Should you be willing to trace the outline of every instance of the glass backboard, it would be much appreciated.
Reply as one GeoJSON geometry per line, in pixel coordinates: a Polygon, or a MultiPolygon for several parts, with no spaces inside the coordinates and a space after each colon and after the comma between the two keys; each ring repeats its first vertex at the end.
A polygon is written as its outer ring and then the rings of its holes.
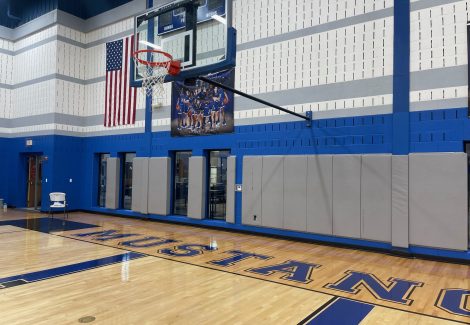
{"type": "MultiPolygon", "coordinates": [[[[180,0],[157,8],[153,8],[142,14],[135,17],[135,38],[134,50],[154,49],[169,53],[174,59],[181,62],[181,72],[179,77],[168,77],[166,81],[179,80],[187,78],[193,78],[199,75],[215,72],[235,66],[235,54],[236,40],[235,31],[230,25],[228,12],[231,8],[231,0],[202,0],[198,1],[186,0],[180,0]]],[[[139,68],[135,63],[133,71],[133,82],[138,82],[142,80],[142,76],[138,74],[139,68]]]]}

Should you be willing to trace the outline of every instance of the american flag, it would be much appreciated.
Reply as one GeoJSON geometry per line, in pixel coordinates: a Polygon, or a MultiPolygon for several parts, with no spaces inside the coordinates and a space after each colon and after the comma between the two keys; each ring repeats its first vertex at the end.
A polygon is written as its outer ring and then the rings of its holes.
{"type": "Polygon", "coordinates": [[[133,49],[134,36],[130,36],[123,39],[106,43],[106,76],[105,99],[105,106],[104,127],[113,127],[119,125],[135,124],[137,92],[137,88],[131,87],[129,82],[130,60],[133,49]]]}

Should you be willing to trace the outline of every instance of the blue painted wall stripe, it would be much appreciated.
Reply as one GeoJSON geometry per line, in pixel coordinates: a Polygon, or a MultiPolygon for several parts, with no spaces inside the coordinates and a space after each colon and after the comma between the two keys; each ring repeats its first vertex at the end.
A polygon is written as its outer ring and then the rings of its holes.
{"type": "Polygon", "coordinates": [[[398,155],[409,154],[410,122],[409,123],[410,80],[410,0],[395,1],[394,8],[394,54],[393,97],[393,124],[392,147],[392,153],[398,155]]]}
{"type": "Polygon", "coordinates": [[[84,262],[73,264],[55,268],[39,271],[3,278],[0,279],[0,289],[7,288],[32,282],[36,282],[55,277],[62,276],[73,273],[80,272],[95,268],[118,263],[143,257],[147,255],[131,252],[84,262]]]}
{"type": "Polygon", "coordinates": [[[368,304],[350,300],[341,298],[340,297],[309,321],[305,324],[314,325],[329,325],[333,324],[352,325],[356,325],[360,323],[370,312],[375,306],[368,304]]]}

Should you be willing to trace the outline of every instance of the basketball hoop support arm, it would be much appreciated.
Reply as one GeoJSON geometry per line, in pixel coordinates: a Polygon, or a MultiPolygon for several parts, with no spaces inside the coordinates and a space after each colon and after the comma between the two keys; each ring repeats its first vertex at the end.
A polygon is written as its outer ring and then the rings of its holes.
{"type": "Polygon", "coordinates": [[[271,107],[300,118],[306,120],[307,124],[305,125],[310,128],[312,124],[312,111],[306,112],[306,116],[289,110],[261,99],[245,93],[223,84],[202,76],[198,76],[197,79],[221,88],[234,93],[252,100],[263,104],[271,107]]]}

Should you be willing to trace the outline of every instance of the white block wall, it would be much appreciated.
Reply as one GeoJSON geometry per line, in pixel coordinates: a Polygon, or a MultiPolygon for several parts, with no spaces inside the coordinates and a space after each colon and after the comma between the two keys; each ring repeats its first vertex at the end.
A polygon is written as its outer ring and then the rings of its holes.
{"type": "MultiPolygon", "coordinates": [[[[393,0],[351,0],[337,1],[317,0],[245,0],[233,2],[233,24],[238,33],[237,44],[243,47],[237,52],[236,88],[255,95],[310,87],[314,92],[316,87],[392,76],[393,70],[393,10],[393,0]],[[385,18],[367,20],[369,13],[386,10],[385,18]],[[262,41],[270,37],[279,37],[271,42],[262,41]],[[341,20],[350,19],[345,27],[341,20]]],[[[133,29],[133,17],[85,33],[58,24],[12,43],[0,39],[0,48],[13,52],[14,56],[0,54],[0,83],[12,86],[13,90],[0,88],[0,117],[15,118],[50,113],[58,113],[78,117],[96,117],[90,120],[97,121],[104,113],[105,65],[106,43],[131,34],[133,29]],[[33,95],[24,97],[25,92],[33,95]]],[[[297,112],[314,111],[331,112],[333,116],[352,115],[356,113],[342,113],[359,108],[363,109],[356,114],[368,114],[363,111],[372,108],[371,114],[375,114],[374,107],[384,107],[390,111],[393,100],[391,86],[383,94],[330,99],[284,106],[297,112]]],[[[249,124],[266,123],[266,117],[282,120],[288,117],[271,108],[247,107],[236,109],[235,116],[237,124],[249,124]]],[[[79,130],[83,135],[110,130],[99,124],[82,127],[52,124],[51,129],[70,130],[79,130]]],[[[169,110],[156,114],[152,123],[155,130],[167,130],[169,126],[169,110]]],[[[139,91],[137,106],[139,117],[144,110],[145,98],[139,91]]],[[[171,85],[166,85],[167,97],[162,105],[170,107],[171,85]]],[[[137,130],[143,126],[143,121],[138,120],[136,125],[116,128],[121,129],[137,130]]],[[[200,45],[208,50],[217,48],[217,44],[206,43],[200,45]]]]}
{"type": "MultiPolygon", "coordinates": [[[[11,112],[11,102],[12,100],[11,95],[11,91],[9,88],[5,88],[12,84],[13,73],[13,58],[11,55],[4,53],[0,53],[0,85],[2,84],[6,86],[0,89],[0,118],[10,118],[11,112]]],[[[0,49],[8,52],[13,51],[14,45],[13,43],[5,40],[0,39],[0,49]]]]}
{"type": "MultiPolygon", "coordinates": [[[[470,11],[469,7],[470,1],[450,1],[440,0],[441,4],[434,2],[434,6],[419,10],[412,10],[410,14],[410,47],[410,73],[442,69],[435,79],[467,79],[467,23],[470,19],[469,15],[470,11]],[[448,68],[460,68],[457,72],[448,68]]],[[[467,84],[453,87],[434,87],[427,89],[412,90],[416,88],[423,88],[419,81],[411,84],[410,102],[414,103],[434,101],[444,101],[441,106],[430,107],[427,109],[456,108],[452,107],[446,107],[446,100],[460,99],[463,104],[468,97],[467,84]]],[[[411,0],[412,4],[427,4],[422,0],[411,0]]]]}
{"type": "Polygon", "coordinates": [[[351,0],[335,1],[319,0],[315,1],[307,0],[273,0],[269,1],[249,0],[234,1],[233,12],[234,27],[238,29],[239,43],[243,43],[271,36],[277,35],[327,23],[387,8],[393,7],[394,0],[351,0]]]}
{"type": "Polygon", "coordinates": [[[239,52],[237,56],[236,89],[253,94],[328,84],[393,75],[393,16],[388,18],[351,26],[282,42],[276,43],[239,52]]]}

